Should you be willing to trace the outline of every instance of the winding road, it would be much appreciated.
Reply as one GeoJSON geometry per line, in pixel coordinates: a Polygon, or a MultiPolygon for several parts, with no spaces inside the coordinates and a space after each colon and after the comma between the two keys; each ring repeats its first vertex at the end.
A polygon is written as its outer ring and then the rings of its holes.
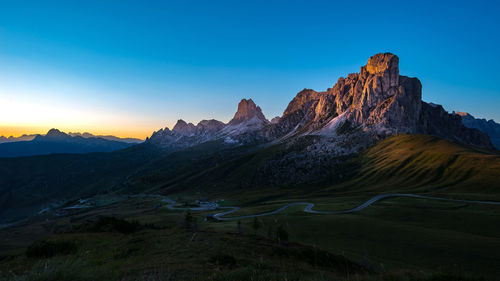
{"type": "MultiPolygon", "coordinates": [[[[305,205],[303,211],[307,213],[331,215],[336,214],[344,214],[358,212],[380,200],[393,197],[404,197],[435,200],[464,203],[496,205],[500,205],[500,202],[492,201],[465,200],[436,197],[412,194],[398,193],[394,193],[390,194],[383,194],[375,196],[371,198],[362,204],[354,208],[346,210],[330,211],[319,211],[311,209],[316,205],[314,203],[304,202],[296,202],[287,204],[273,211],[250,215],[231,217],[225,217],[241,209],[238,207],[220,207],[216,205],[209,208],[188,208],[195,211],[202,211],[220,209],[229,209],[228,211],[220,212],[213,215],[213,218],[220,221],[228,221],[265,216],[277,214],[292,206],[305,205]]],[[[176,202],[170,199],[166,198],[162,201],[169,203],[168,208],[171,209],[188,209],[186,208],[177,208],[173,206],[176,202]]]]}

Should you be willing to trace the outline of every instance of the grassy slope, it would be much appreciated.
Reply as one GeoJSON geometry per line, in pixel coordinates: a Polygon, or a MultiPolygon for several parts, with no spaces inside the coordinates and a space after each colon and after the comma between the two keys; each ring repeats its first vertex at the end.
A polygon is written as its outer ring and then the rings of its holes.
{"type": "Polygon", "coordinates": [[[427,135],[397,135],[380,142],[362,154],[359,158],[360,169],[356,176],[350,184],[384,191],[406,189],[417,192],[463,193],[488,195],[500,193],[500,156],[498,152],[485,150],[470,146],[463,146],[450,141],[427,135]]]}

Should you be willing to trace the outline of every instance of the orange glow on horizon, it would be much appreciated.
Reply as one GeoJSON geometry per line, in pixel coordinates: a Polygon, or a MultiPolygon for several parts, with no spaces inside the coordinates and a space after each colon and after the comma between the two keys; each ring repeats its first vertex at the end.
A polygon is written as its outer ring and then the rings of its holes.
{"type": "Polygon", "coordinates": [[[15,137],[19,137],[23,135],[39,134],[43,135],[47,133],[50,129],[55,128],[63,132],[67,133],[71,132],[76,133],[83,133],[87,132],[96,135],[111,135],[122,138],[136,138],[144,140],[147,137],[151,136],[154,130],[158,130],[159,128],[154,129],[152,128],[148,128],[130,127],[125,129],[121,128],[106,127],[96,128],[70,128],[62,126],[61,127],[53,126],[16,126],[0,125],[0,136],[8,137],[11,136],[15,137]]]}

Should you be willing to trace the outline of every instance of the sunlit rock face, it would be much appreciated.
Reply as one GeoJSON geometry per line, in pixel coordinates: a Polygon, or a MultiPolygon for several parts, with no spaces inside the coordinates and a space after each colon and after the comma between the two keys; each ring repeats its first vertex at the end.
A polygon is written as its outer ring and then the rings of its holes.
{"type": "Polygon", "coordinates": [[[415,133],[417,129],[417,123],[419,118],[421,105],[421,85],[418,79],[399,76],[398,57],[389,53],[375,55],[370,58],[366,66],[361,67],[360,73],[349,74],[346,78],[341,77],[333,87],[323,92],[317,92],[313,90],[302,90],[289,104],[275,130],[277,134],[302,129],[302,133],[309,134],[321,129],[321,135],[336,135],[336,131],[329,131],[325,126],[334,119],[342,115],[343,122],[348,122],[353,126],[371,130],[377,135],[384,136],[397,133],[415,133]]]}
{"type": "Polygon", "coordinates": [[[280,120],[270,131],[271,136],[279,137],[284,135],[287,137],[301,135],[318,135],[342,140],[342,134],[358,135],[363,134],[374,141],[390,135],[405,133],[413,134],[418,133],[431,134],[465,143],[491,148],[491,144],[486,136],[477,131],[469,129],[463,126],[449,114],[443,110],[436,112],[421,100],[422,86],[418,79],[399,75],[399,59],[396,55],[389,53],[380,53],[371,57],[366,66],[361,67],[360,72],[349,74],[346,78],[341,77],[333,87],[323,92],[318,92],[306,89],[298,93],[288,106],[280,120]]]}
{"type": "Polygon", "coordinates": [[[238,109],[233,118],[227,125],[236,125],[254,119],[254,118],[267,124],[269,122],[265,117],[260,107],[256,105],[252,99],[242,99],[238,105],[238,109]]]}

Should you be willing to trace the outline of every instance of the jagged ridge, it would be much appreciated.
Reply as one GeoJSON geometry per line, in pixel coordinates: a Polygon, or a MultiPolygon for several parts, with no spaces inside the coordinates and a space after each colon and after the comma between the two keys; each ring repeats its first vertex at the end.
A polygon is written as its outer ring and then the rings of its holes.
{"type": "Polygon", "coordinates": [[[282,116],[270,122],[264,117],[260,108],[251,100],[244,99],[239,103],[237,112],[228,124],[219,123],[209,132],[194,125],[180,120],[172,131],[166,128],[154,133],[150,141],[165,147],[184,147],[215,139],[224,139],[227,143],[276,142],[294,141],[295,139],[309,135],[321,137],[321,151],[325,152],[324,147],[336,147],[327,151],[339,155],[355,153],[388,136],[402,133],[411,134],[429,134],[454,140],[462,143],[475,145],[491,149],[493,145],[487,135],[477,130],[465,127],[455,115],[447,113],[442,107],[429,105],[421,100],[422,85],[418,79],[399,75],[399,57],[390,53],[380,53],[371,57],[366,66],[362,66],[359,73],[351,73],[346,78],[341,77],[333,87],[321,93],[307,88],[298,93],[285,110],[282,116]]]}

